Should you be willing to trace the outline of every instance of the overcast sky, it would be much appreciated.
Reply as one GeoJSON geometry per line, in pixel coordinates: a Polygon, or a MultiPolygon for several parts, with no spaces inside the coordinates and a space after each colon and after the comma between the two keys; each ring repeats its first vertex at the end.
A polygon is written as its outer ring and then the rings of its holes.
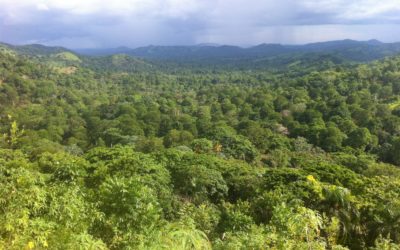
{"type": "Polygon", "coordinates": [[[74,48],[98,48],[124,46],[135,47],[152,44],[157,45],[185,45],[203,43],[231,44],[245,46],[266,43],[300,44],[312,42],[343,39],[369,40],[374,38],[386,42],[400,41],[400,0],[0,0],[0,41],[17,44],[39,43],[49,45],[58,45],[74,48]]]}

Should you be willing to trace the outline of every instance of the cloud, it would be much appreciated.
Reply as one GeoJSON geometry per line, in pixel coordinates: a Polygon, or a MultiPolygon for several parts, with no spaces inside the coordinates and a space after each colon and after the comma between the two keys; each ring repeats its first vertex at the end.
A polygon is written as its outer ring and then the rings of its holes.
{"type": "Polygon", "coordinates": [[[353,23],[374,22],[389,22],[387,23],[398,22],[400,19],[400,0],[382,0],[378,1],[374,0],[327,0],[323,1],[315,0],[306,0],[302,3],[305,9],[311,10],[315,13],[325,14],[331,16],[335,23],[345,23],[349,24],[353,23]]]}
{"type": "Polygon", "coordinates": [[[213,42],[238,45],[266,42],[300,43],[304,42],[345,38],[364,39],[376,38],[388,41],[400,40],[400,36],[393,32],[385,34],[389,29],[400,30],[400,4],[399,0],[264,0],[115,0],[111,1],[95,0],[0,0],[0,40],[17,44],[33,42],[74,47],[110,47],[124,45],[135,47],[150,44],[188,44],[206,42],[213,42]]]}

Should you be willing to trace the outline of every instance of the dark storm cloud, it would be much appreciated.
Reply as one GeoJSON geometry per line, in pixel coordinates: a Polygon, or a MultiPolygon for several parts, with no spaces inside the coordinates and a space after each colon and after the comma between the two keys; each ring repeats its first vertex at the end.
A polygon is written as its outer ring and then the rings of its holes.
{"type": "Polygon", "coordinates": [[[349,38],[363,40],[375,38],[387,41],[400,40],[400,32],[392,32],[400,28],[400,7],[399,0],[383,0],[379,1],[365,0],[283,0],[279,1],[265,0],[117,0],[110,1],[88,0],[51,1],[47,0],[37,1],[31,0],[0,0],[0,41],[15,43],[40,43],[73,47],[111,47],[123,45],[134,47],[150,44],[190,44],[206,42],[245,45],[265,42],[300,43],[349,38]]]}

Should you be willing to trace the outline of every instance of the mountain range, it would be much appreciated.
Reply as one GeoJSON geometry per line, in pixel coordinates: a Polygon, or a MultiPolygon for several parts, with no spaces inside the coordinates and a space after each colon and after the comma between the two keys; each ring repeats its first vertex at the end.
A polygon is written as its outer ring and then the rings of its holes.
{"type": "Polygon", "coordinates": [[[164,69],[195,68],[231,68],[247,70],[268,69],[288,69],[288,67],[307,67],[311,69],[321,69],[324,65],[368,62],[400,54],[400,42],[394,43],[384,43],[377,40],[361,41],[347,40],[313,43],[302,45],[262,44],[246,48],[237,46],[212,44],[202,44],[190,46],[156,46],[152,45],[133,49],[126,47],[99,49],[69,49],[61,47],[51,47],[38,44],[24,45],[19,46],[0,43],[0,49],[26,56],[32,57],[55,64],[78,64],[99,70],[132,72],[133,71],[155,68],[164,69]]]}
{"type": "Polygon", "coordinates": [[[397,53],[400,53],[400,43],[384,43],[377,40],[361,41],[349,40],[344,40],[314,43],[302,45],[263,44],[246,48],[228,45],[204,44],[189,46],[154,46],[154,45],[132,49],[127,47],[122,47],[107,49],[76,49],[75,52],[84,55],[98,56],[100,55],[125,54],[133,56],[151,59],[186,61],[191,61],[207,59],[238,59],[261,58],[278,56],[299,53],[334,53],[346,59],[354,61],[365,61],[377,59],[397,53]]]}

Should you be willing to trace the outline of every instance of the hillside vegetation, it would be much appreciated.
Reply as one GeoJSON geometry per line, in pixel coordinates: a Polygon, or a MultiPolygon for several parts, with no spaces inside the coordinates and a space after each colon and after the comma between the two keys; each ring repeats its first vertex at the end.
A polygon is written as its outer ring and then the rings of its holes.
{"type": "Polygon", "coordinates": [[[75,54],[61,48],[33,47],[34,51],[3,45],[0,53],[0,249],[294,249],[400,249],[400,57],[395,56],[359,65],[346,59],[335,61],[336,56],[317,52],[306,56],[293,54],[261,60],[262,66],[251,69],[254,61],[238,60],[244,67],[225,64],[221,66],[190,64],[180,68],[181,61],[161,62],[121,55],[90,57],[75,54]],[[279,68],[267,66],[284,61],[279,68]]]}

